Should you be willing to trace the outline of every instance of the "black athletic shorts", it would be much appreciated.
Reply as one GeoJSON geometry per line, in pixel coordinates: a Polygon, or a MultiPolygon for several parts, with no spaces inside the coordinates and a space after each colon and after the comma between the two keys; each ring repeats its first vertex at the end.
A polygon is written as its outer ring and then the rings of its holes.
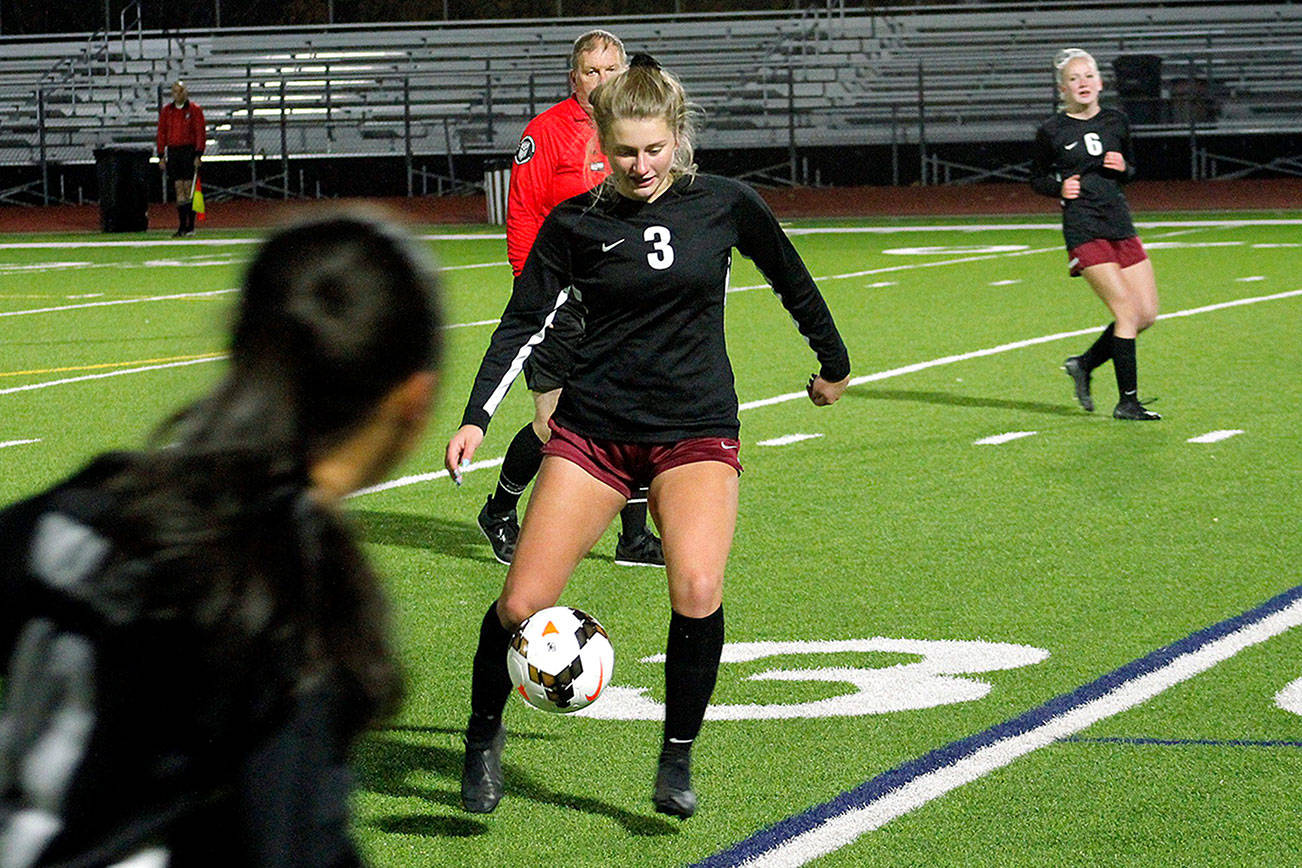
{"type": "Polygon", "coordinates": [[[195,157],[195,147],[186,145],[179,146],[168,146],[166,150],[166,171],[169,182],[193,180],[195,173],[194,161],[195,157]]]}
{"type": "Polygon", "coordinates": [[[577,348],[584,335],[584,309],[570,300],[559,308],[544,340],[534,347],[524,364],[523,373],[528,388],[534,392],[547,392],[563,387],[573,367],[577,348]]]}

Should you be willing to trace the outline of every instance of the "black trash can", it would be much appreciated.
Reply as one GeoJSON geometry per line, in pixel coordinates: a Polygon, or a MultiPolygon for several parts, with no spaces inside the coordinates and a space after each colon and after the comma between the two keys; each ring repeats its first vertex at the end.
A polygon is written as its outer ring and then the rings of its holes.
{"type": "Polygon", "coordinates": [[[1133,124],[1151,124],[1165,122],[1164,103],[1162,99],[1161,57],[1156,55],[1120,55],[1113,60],[1116,91],[1121,100],[1123,109],[1133,124]]]}
{"type": "Polygon", "coordinates": [[[141,232],[148,230],[148,191],[151,174],[150,163],[152,152],[149,148],[118,146],[111,146],[94,149],[99,197],[101,227],[104,232],[141,232]]]}

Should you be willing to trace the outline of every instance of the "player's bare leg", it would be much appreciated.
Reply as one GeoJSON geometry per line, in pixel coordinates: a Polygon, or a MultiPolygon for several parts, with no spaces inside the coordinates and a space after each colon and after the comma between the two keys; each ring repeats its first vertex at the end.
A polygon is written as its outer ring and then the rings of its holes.
{"type": "Polygon", "coordinates": [[[623,494],[591,476],[582,468],[563,458],[548,455],[543,461],[525,516],[517,549],[498,603],[498,613],[504,627],[513,629],[533,612],[555,604],[574,569],[601,536],[625,501],[623,494]]]}
{"type": "Polygon", "coordinates": [[[1144,407],[1138,398],[1135,337],[1155,321],[1157,310],[1157,296],[1151,261],[1146,259],[1123,270],[1117,263],[1111,262],[1086,267],[1081,272],[1091,287],[1113,314],[1115,321],[1113,340],[1113,361],[1118,386],[1119,400],[1113,414],[1115,418],[1127,420],[1158,420],[1160,416],[1144,407]]]}
{"type": "Polygon", "coordinates": [[[649,505],[663,538],[672,614],[666,651],[666,721],[652,800],[657,811],[685,819],[695,812],[698,800],[691,783],[690,751],[699,732],[715,684],[723,642],[722,585],[736,524],[740,483],[735,468],[718,461],[701,461],[667,470],[652,481],[649,505]]]}
{"type": "Polygon", "coordinates": [[[506,738],[500,717],[512,687],[504,658],[512,631],[533,612],[555,604],[577,563],[585,556],[624,503],[624,496],[565,459],[545,456],[527,511],[518,546],[499,598],[484,616],[473,666],[471,703],[472,713],[466,729],[466,749],[462,773],[461,794],[464,810],[485,814],[495,809],[505,790],[500,758],[506,738]]]}

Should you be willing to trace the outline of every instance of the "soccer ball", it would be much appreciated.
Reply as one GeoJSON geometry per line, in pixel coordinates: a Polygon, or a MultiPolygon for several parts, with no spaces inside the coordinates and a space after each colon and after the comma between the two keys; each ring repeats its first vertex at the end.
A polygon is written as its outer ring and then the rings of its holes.
{"type": "Polygon", "coordinates": [[[525,620],[512,636],[507,653],[507,665],[516,692],[535,708],[554,713],[571,713],[588,706],[598,698],[611,678],[614,662],[614,652],[605,629],[591,616],[579,610],[565,606],[552,606],[538,611],[525,620]]]}

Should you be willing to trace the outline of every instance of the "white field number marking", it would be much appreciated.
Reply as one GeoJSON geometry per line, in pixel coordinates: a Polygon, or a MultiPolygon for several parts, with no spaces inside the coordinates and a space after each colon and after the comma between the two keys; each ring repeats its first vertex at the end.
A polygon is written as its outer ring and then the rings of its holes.
{"type": "MultiPolygon", "coordinates": [[[[1041,662],[1049,656],[1049,651],[1025,645],[963,640],[917,640],[878,637],[865,639],[810,641],[768,641],[725,644],[721,664],[749,662],[766,658],[878,652],[918,655],[918,661],[882,667],[772,668],[747,677],[752,682],[823,682],[848,685],[853,689],[838,696],[806,702],[786,703],[711,704],[705,718],[711,720],[747,720],[863,716],[929,708],[981,699],[993,688],[987,681],[961,676],[984,672],[1013,669],[1041,662]]],[[[607,688],[603,701],[581,711],[579,715],[608,720],[663,720],[664,705],[645,695],[648,688],[613,685],[607,688]]],[[[663,654],[642,658],[645,663],[663,662],[663,654]]]]}
{"type": "Polygon", "coordinates": [[[1302,715],[1302,678],[1289,683],[1274,696],[1275,705],[1284,710],[1295,714],[1302,715]]]}

